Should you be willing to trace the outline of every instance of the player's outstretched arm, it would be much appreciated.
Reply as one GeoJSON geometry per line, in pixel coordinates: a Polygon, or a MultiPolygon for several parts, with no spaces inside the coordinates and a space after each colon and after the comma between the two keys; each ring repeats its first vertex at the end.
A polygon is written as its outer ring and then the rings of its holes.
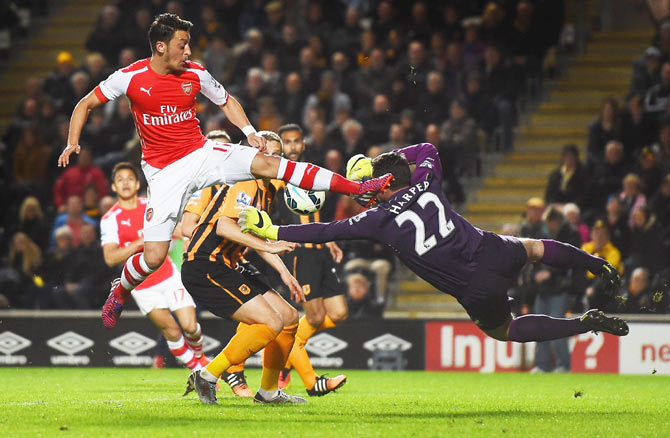
{"type": "Polygon", "coordinates": [[[264,239],[277,240],[277,234],[279,227],[272,224],[271,220],[267,212],[258,210],[255,207],[247,206],[240,212],[238,221],[237,222],[242,233],[250,233],[264,239]]]}
{"type": "Polygon", "coordinates": [[[283,241],[273,242],[269,242],[254,235],[242,232],[241,228],[234,219],[224,216],[218,218],[216,232],[220,236],[244,246],[251,248],[258,251],[262,251],[273,254],[279,254],[293,251],[298,246],[296,243],[283,241]]]}
{"type": "Polygon", "coordinates": [[[103,104],[92,90],[86,96],[81,99],[75,107],[71,117],[67,145],[59,157],[58,162],[58,167],[66,167],[69,163],[69,158],[72,153],[79,154],[80,150],[79,141],[82,130],[87,120],[89,112],[93,109],[103,104]]]}
{"type": "Polygon", "coordinates": [[[257,148],[262,152],[266,152],[266,139],[257,135],[255,130],[251,124],[242,106],[233,96],[229,96],[225,104],[219,106],[220,107],[228,119],[244,133],[250,145],[257,148]]]}
{"type": "Polygon", "coordinates": [[[313,223],[277,226],[272,224],[269,217],[266,213],[248,205],[240,212],[238,222],[243,233],[251,233],[263,238],[304,243],[324,243],[339,240],[352,240],[361,239],[378,240],[378,226],[377,219],[372,218],[369,210],[349,219],[325,223],[313,223]]]}

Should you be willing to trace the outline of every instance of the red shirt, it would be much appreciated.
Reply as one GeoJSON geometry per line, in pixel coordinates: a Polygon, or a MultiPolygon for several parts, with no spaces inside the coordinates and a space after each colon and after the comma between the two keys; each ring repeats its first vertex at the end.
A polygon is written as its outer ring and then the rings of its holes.
{"type": "MultiPolygon", "coordinates": [[[[134,241],[143,236],[143,228],[145,212],[147,202],[147,198],[139,198],[138,205],[135,209],[125,209],[116,204],[103,216],[100,223],[101,233],[101,243],[104,247],[105,244],[114,243],[123,248],[127,246],[134,241]]],[[[165,261],[158,270],[151,274],[136,290],[141,290],[160,283],[169,278],[176,273],[176,268],[170,259],[167,256],[165,261]]]]}
{"type": "Polygon", "coordinates": [[[130,100],[132,113],[137,131],[141,141],[144,161],[156,168],[162,168],[203,146],[206,140],[200,129],[195,107],[197,93],[201,92],[216,105],[222,105],[227,102],[228,94],[221,84],[200,64],[189,61],[187,70],[178,74],[159,75],[150,67],[150,59],[147,58],[136,62],[125,68],[115,72],[97,86],[94,91],[99,100],[104,103],[124,95],[130,100]]]}
{"type": "Polygon", "coordinates": [[[97,191],[99,199],[108,194],[108,188],[107,181],[104,174],[101,169],[93,165],[85,167],[76,165],[65,170],[61,176],[56,180],[53,191],[54,204],[58,207],[64,204],[70,196],[75,195],[82,197],[84,190],[87,185],[94,185],[97,191]]]}

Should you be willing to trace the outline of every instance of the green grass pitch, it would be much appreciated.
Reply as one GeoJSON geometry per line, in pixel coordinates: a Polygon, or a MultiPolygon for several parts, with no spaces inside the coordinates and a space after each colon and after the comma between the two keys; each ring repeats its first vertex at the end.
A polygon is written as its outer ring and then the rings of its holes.
{"type": "MultiPolygon", "coordinates": [[[[188,372],[184,370],[39,368],[2,368],[0,375],[0,437],[134,437],[266,437],[284,436],[335,437],[460,437],[481,436],[504,437],[670,437],[670,377],[657,375],[641,376],[547,374],[470,374],[460,373],[347,371],[348,383],[336,393],[319,398],[308,398],[308,405],[275,406],[255,405],[251,400],[234,398],[226,385],[219,394],[219,406],[202,406],[193,394],[182,398],[188,372]]],[[[305,395],[303,387],[294,371],[290,393],[305,395]]],[[[256,389],[260,378],[259,370],[248,370],[247,376],[252,389],[256,389]]]]}

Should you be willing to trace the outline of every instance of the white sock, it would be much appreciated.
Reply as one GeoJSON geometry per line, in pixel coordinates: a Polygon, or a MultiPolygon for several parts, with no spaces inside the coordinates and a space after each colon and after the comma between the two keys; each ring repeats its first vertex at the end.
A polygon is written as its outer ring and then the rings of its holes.
{"type": "Polygon", "coordinates": [[[279,394],[279,390],[263,390],[265,389],[259,387],[258,392],[265,400],[269,400],[275,397],[279,394]]]}
{"type": "Polygon", "coordinates": [[[209,372],[206,367],[200,370],[200,376],[204,379],[212,383],[216,383],[218,379],[218,377],[209,372]]]}

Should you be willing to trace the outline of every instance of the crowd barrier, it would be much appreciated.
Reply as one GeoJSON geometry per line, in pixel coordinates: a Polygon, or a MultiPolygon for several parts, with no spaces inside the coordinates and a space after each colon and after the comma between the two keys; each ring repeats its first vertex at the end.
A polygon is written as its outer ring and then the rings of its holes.
{"type": "MultiPolygon", "coordinates": [[[[306,347],[316,368],[373,369],[396,369],[442,371],[499,372],[528,370],[532,367],[535,347],[533,343],[522,344],[501,342],[487,337],[471,322],[462,320],[377,319],[373,320],[351,320],[336,328],[318,333],[310,339],[306,347]]],[[[0,311],[0,366],[49,366],[144,367],[152,365],[159,332],[148,320],[136,311],[125,311],[118,326],[112,330],[104,329],[98,311],[0,311]]],[[[572,371],[586,373],[653,374],[670,374],[670,315],[653,316],[627,315],[631,334],[621,338],[606,334],[588,333],[572,337],[568,342],[572,353],[572,371]]],[[[235,332],[236,323],[219,319],[204,313],[200,319],[204,335],[204,350],[211,355],[216,354],[235,332]]],[[[260,366],[260,353],[247,360],[247,366],[260,366]]],[[[177,366],[170,357],[167,365],[177,366]]]]}

